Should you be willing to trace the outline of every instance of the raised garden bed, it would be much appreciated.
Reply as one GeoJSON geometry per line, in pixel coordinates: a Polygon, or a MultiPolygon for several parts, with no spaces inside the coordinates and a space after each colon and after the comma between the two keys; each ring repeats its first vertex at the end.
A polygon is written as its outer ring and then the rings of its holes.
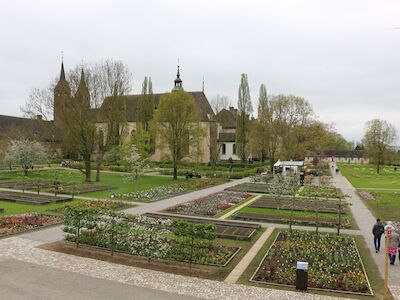
{"type": "Polygon", "coordinates": [[[371,287],[354,239],[349,237],[298,231],[285,231],[278,234],[275,241],[265,255],[256,271],[251,278],[252,282],[289,286],[294,286],[296,274],[296,261],[304,261],[309,263],[308,278],[308,287],[312,289],[325,290],[339,292],[354,293],[364,295],[373,295],[371,287]]]}
{"type": "MultiPolygon", "coordinates": [[[[297,198],[293,199],[287,198],[283,198],[275,199],[268,196],[263,196],[247,206],[251,207],[262,208],[285,209],[289,210],[292,209],[296,211],[314,211],[318,210],[318,212],[323,213],[328,213],[332,212],[337,213],[339,206],[338,207],[339,202],[335,201],[317,200],[297,198]]],[[[343,206],[341,210],[343,214],[343,206]]],[[[345,203],[343,201],[342,205],[345,203]]]]}
{"type": "Polygon", "coordinates": [[[213,216],[218,214],[253,195],[246,193],[242,193],[227,191],[223,191],[221,192],[215,193],[202,198],[196,199],[192,201],[177,205],[167,209],[166,211],[171,213],[187,215],[202,216],[213,216]]]}
{"type": "Polygon", "coordinates": [[[12,181],[8,182],[0,182],[0,187],[5,188],[16,189],[35,190],[39,187],[41,189],[47,188],[51,188],[53,186],[53,182],[51,181],[43,181],[43,180],[36,182],[32,180],[33,181],[28,181],[24,184],[21,182],[12,181]]]}
{"type": "Polygon", "coordinates": [[[28,193],[17,192],[5,191],[0,191],[0,199],[2,200],[14,202],[18,203],[31,204],[43,204],[56,203],[70,201],[73,199],[70,197],[57,197],[49,195],[38,194],[28,193]]]}
{"type": "Polygon", "coordinates": [[[216,227],[216,233],[219,238],[226,238],[231,239],[246,240],[251,238],[258,228],[261,226],[257,224],[246,223],[231,221],[227,221],[214,219],[196,218],[185,216],[181,216],[168,214],[156,213],[147,213],[146,216],[168,219],[178,219],[190,222],[197,223],[205,223],[214,224],[216,227]]]}
{"type": "MultiPolygon", "coordinates": [[[[250,212],[243,212],[239,211],[233,215],[233,219],[245,220],[254,221],[268,222],[289,223],[290,221],[290,215],[277,215],[260,213],[250,212]]],[[[333,227],[337,226],[338,222],[337,219],[324,217],[325,216],[321,215],[317,217],[293,216],[292,221],[293,224],[306,225],[314,226],[318,223],[319,226],[324,226],[333,227]]],[[[349,227],[350,225],[349,220],[343,216],[341,220],[342,227],[349,227]]]]}
{"type": "Polygon", "coordinates": [[[214,178],[210,179],[198,179],[181,182],[177,183],[167,186],[160,186],[152,188],[147,190],[128,193],[117,193],[116,196],[119,199],[127,201],[149,202],[153,202],[180,195],[193,191],[206,188],[217,185],[222,184],[228,181],[227,179],[214,178]]]}
{"type": "Polygon", "coordinates": [[[27,231],[42,227],[62,223],[62,218],[58,216],[50,215],[46,215],[34,213],[26,213],[26,214],[7,216],[0,217],[0,236],[10,235],[27,231]]]}
{"type": "Polygon", "coordinates": [[[87,183],[83,184],[80,184],[75,187],[74,188],[71,184],[63,187],[60,191],[61,193],[70,194],[82,194],[100,191],[111,190],[116,188],[115,186],[99,185],[87,183]]]}
{"type": "Polygon", "coordinates": [[[238,192],[258,193],[269,193],[269,186],[265,183],[245,183],[227,188],[226,190],[238,192]]]}
{"type": "Polygon", "coordinates": [[[314,185],[306,185],[299,191],[299,195],[304,196],[312,197],[331,198],[339,198],[340,194],[338,190],[334,187],[329,187],[314,185]]]}

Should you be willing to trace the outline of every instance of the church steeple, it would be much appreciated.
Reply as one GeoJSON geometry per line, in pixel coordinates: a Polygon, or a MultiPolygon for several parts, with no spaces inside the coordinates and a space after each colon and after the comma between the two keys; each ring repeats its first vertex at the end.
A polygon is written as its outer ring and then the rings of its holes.
{"type": "Polygon", "coordinates": [[[89,90],[86,83],[85,76],[83,68],[81,69],[81,73],[80,82],[78,88],[75,95],[75,100],[80,101],[83,105],[85,107],[90,108],[90,97],[89,90]]]}
{"type": "Polygon", "coordinates": [[[182,81],[180,77],[180,71],[179,66],[178,64],[177,72],[177,76],[175,80],[174,81],[174,87],[172,91],[174,92],[175,91],[183,90],[182,83],[182,81]]]}
{"type": "Polygon", "coordinates": [[[57,127],[62,128],[63,126],[62,116],[65,114],[65,108],[69,105],[71,97],[71,92],[69,84],[66,80],[64,66],[62,61],[59,81],[58,82],[54,89],[54,122],[57,127]]]}

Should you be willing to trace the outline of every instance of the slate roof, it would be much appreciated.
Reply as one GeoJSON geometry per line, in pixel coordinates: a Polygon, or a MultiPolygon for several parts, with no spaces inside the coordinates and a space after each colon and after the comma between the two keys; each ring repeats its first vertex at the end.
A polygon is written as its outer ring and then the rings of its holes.
{"type": "MultiPolygon", "coordinates": [[[[194,98],[197,109],[200,111],[201,120],[206,122],[215,120],[215,114],[212,109],[210,104],[205,95],[202,91],[198,92],[187,92],[194,98]]],[[[137,114],[137,110],[139,99],[141,95],[140,94],[136,95],[130,95],[122,96],[125,102],[126,108],[126,118],[128,122],[136,122],[137,114]]],[[[154,95],[154,100],[155,108],[157,108],[161,97],[168,93],[159,93],[154,95]]],[[[108,97],[103,101],[102,107],[107,106],[109,101],[112,101],[112,97],[108,97]]]]}
{"type": "Polygon", "coordinates": [[[228,109],[222,109],[217,115],[217,122],[220,123],[223,129],[235,129],[236,127],[236,122],[237,110],[233,109],[226,110],[228,109]]]}
{"type": "Polygon", "coordinates": [[[58,141],[60,136],[60,131],[57,129],[52,121],[47,121],[35,119],[26,118],[10,116],[0,115],[0,138],[17,138],[22,136],[30,137],[32,136],[40,140],[49,141],[58,141]]]}

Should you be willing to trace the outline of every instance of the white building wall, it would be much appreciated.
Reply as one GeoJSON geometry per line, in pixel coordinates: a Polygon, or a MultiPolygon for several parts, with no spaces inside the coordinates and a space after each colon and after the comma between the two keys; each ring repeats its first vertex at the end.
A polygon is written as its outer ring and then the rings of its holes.
{"type": "Polygon", "coordinates": [[[236,154],[233,153],[233,149],[235,142],[223,142],[225,143],[220,143],[219,156],[219,160],[229,160],[231,157],[232,159],[233,160],[240,160],[240,157],[236,154]],[[223,145],[225,145],[225,154],[223,154],[223,145]]]}

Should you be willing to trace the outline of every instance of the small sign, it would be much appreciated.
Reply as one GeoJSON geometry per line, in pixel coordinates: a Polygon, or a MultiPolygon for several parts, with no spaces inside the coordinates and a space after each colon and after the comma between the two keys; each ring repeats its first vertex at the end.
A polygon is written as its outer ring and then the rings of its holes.
{"type": "Polygon", "coordinates": [[[308,262],[304,262],[298,261],[297,264],[297,268],[298,270],[302,270],[307,271],[308,269],[308,262]]]}

